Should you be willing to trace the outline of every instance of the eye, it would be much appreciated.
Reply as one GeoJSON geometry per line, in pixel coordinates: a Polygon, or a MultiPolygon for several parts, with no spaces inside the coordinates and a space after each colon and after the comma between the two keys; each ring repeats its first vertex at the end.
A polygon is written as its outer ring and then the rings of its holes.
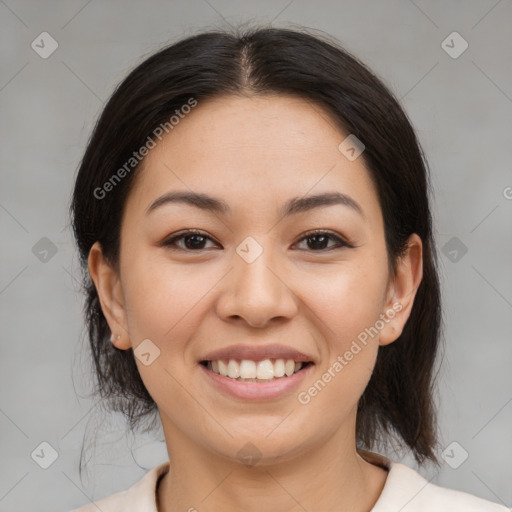
{"type": "Polygon", "coordinates": [[[204,245],[207,240],[212,240],[209,236],[198,230],[187,230],[171,237],[162,242],[162,246],[172,249],[176,248],[184,250],[193,251],[191,252],[198,251],[205,249],[204,245]],[[176,243],[183,240],[184,240],[184,247],[176,243]]]}
{"type": "Polygon", "coordinates": [[[353,248],[356,246],[350,244],[344,240],[340,237],[328,231],[322,230],[316,230],[307,233],[300,241],[306,240],[307,242],[314,241],[308,245],[315,248],[312,252],[318,252],[340,248],[344,247],[353,248]],[[328,244],[329,239],[336,241],[336,246],[334,247],[327,248],[325,244],[328,244]]]}
{"type": "MultiPolygon", "coordinates": [[[[204,233],[198,230],[188,230],[177,234],[169,238],[162,242],[162,246],[172,249],[179,249],[193,252],[197,252],[206,249],[205,245],[208,240],[213,241],[213,239],[204,233]],[[179,244],[179,242],[184,241],[184,246],[179,244]]],[[[313,252],[322,252],[327,250],[331,250],[344,247],[353,248],[356,246],[350,244],[340,237],[331,232],[323,230],[315,230],[308,233],[298,241],[314,242],[309,244],[309,248],[314,247],[313,252]],[[332,240],[337,244],[333,247],[326,247],[326,243],[328,244],[329,240],[332,240]]]]}

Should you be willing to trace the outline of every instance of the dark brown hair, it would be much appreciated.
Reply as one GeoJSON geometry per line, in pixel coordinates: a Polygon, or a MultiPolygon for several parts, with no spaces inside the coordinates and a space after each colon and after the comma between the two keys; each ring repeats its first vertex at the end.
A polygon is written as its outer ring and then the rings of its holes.
{"type": "Polygon", "coordinates": [[[145,387],[135,364],[133,350],[118,350],[110,341],[111,334],[87,269],[88,254],[94,242],[99,241],[108,260],[117,267],[123,209],[139,165],[112,186],[106,199],[98,198],[98,191],[144,144],[158,126],[167,122],[173,113],[193,98],[200,104],[205,99],[228,94],[275,94],[294,95],[325,108],[346,134],[353,134],[366,145],[363,157],[377,190],[384,221],[386,245],[391,274],[395,272],[397,260],[404,252],[408,236],[416,232],[423,241],[423,278],[416,295],[411,314],[398,340],[379,349],[374,372],[359,402],[356,429],[358,447],[368,449],[380,444],[385,447],[394,435],[401,444],[405,443],[420,464],[428,459],[437,464],[437,421],[434,400],[435,364],[441,329],[440,293],[429,203],[428,167],[410,122],[392,93],[367,67],[328,36],[313,35],[305,31],[267,27],[232,31],[209,31],[188,37],[157,52],[138,65],[119,85],[107,103],[93,131],[78,172],[71,204],[72,223],[83,269],[83,282],[86,296],[85,311],[89,340],[97,383],[95,391],[111,410],[125,415],[132,430],[145,418],[157,413],[157,406],[145,387]]]}

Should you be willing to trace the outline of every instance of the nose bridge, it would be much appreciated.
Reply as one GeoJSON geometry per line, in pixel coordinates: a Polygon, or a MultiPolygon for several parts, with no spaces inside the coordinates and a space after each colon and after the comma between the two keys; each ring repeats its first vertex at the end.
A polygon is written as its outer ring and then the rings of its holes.
{"type": "Polygon", "coordinates": [[[275,274],[278,270],[274,268],[276,264],[271,245],[268,241],[264,246],[251,237],[249,237],[239,245],[233,258],[233,263],[235,267],[235,290],[240,299],[249,304],[255,304],[261,301],[267,302],[278,299],[279,289],[282,285],[277,278],[275,274]]]}
{"type": "Polygon", "coordinates": [[[233,267],[228,284],[224,289],[222,298],[219,303],[219,314],[226,318],[230,316],[242,317],[252,325],[261,325],[275,317],[291,317],[295,311],[295,302],[293,298],[293,293],[286,284],[286,280],[281,275],[282,269],[269,241],[265,246],[249,236],[237,248],[232,260],[233,267]]]}

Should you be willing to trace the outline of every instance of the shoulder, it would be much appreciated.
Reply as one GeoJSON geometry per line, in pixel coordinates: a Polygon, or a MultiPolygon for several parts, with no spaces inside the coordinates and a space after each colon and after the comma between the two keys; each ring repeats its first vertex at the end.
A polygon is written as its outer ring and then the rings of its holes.
{"type": "Polygon", "coordinates": [[[380,497],[371,512],[390,512],[397,510],[404,512],[449,512],[511,512],[509,508],[503,505],[492,502],[467,493],[434,485],[413,469],[400,463],[390,462],[388,478],[380,497]]]}
{"type": "Polygon", "coordinates": [[[140,479],[132,485],[129,489],[117,492],[107,497],[97,500],[77,509],[73,509],[71,512],[98,512],[99,509],[102,512],[138,512],[142,510],[146,512],[157,512],[156,503],[156,489],[159,478],[169,470],[169,461],[164,463],[151,469],[140,479]]]}

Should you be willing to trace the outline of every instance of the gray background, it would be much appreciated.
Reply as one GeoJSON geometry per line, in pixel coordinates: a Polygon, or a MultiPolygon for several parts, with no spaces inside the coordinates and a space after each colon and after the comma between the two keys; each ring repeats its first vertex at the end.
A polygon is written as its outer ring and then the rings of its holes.
{"type": "MultiPolygon", "coordinates": [[[[511,146],[512,105],[511,38],[512,4],[510,0],[462,1],[323,1],[289,0],[246,2],[213,0],[132,2],[0,0],[1,76],[0,80],[2,169],[0,193],[1,259],[0,266],[1,364],[0,383],[0,511],[64,511],[129,487],[150,468],[168,459],[162,436],[127,438],[118,417],[96,425],[94,403],[87,397],[90,367],[84,354],[77,260],[68,227],[67,208],[74,175],[96,118],[116,84],[147,55],[172,41],[205,28],[219,28],[242,22],[273,23],[277,26],[303,25],[330,33],[371,67],[400,98],[417,131],[433,173],[436,235],[440,250],[446,329],[445,361],[440,374],[440,423],[443,444],[449,456],[438,474],[420,469],[432,482],[512,506],[511,468],[512,452],[512,265],[512,199],[511,146]],[[89,477],[81,483],[77,472],[81,443],[87,424],[100,438],[89,468],[89,477]],[[30,45],[45,30],[59,43],[55,53],[43,60],[30,45]],[[470,44],[458,58],[452,58],[440,44],[455,30],[470,44]],[[59,456],[48,469],[40,468],[42,441],[55,448],[59,456]]],[[[461,41],[447,39],[455,52],[461,41]]],[[[416,467],[409,457],[396,459],[416,467]]],[[[42,445],[45,458],[51,452],[42,445]]]]}

